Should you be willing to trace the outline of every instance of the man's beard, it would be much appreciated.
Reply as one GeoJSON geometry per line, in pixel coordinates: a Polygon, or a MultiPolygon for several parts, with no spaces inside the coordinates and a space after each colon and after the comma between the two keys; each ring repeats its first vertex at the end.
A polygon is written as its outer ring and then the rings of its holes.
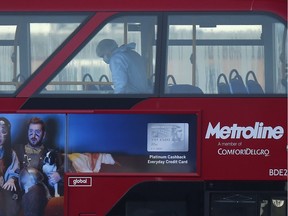
{"type": "Polygon", "coordinates": [[[38,147],[42,145],[42,143],[43,137],[42,137],[37,141],[32,143],[31,140],[32,139],[28,139],[29,144],[34,147],[38,147]]]}

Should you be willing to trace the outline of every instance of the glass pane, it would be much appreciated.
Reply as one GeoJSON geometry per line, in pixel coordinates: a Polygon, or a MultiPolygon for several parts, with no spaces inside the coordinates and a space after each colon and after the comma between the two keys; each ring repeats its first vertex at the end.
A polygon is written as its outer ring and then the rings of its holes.
{"type": "Polygon", "coordinates": [[[265,199],[261,200],[260,201],[259,209],[260,215],[261,216],[269,216],[269,201],[265,199]]]}
{"type": "Polygon", "coordinates": [[[273,89],[270,90],[276,93],[287,93],[288,65],[288,60],[287,51],[288,47],[287,36],[287,30],[284,25],[277,23],[274,26],[274,30],[275,30],[273,35],[274,41],[274,53],[275,60],[273,66],[273,71],[274,71],[278,72],[273,75],[276,77],[274,77],[276,84],[273,89]]]}
{"type": "Polygon", "coordinates": [[[63,23],[30,23],[31,39],[31,71],[32,73],[46,60],[49,55],[54,52],[57,47],[81,24],[79,23],[65,23],[65,18],[63,23]]]}
{"type": "MultiPolygon", "coordinates": [[[[207,39],[211,40],[220,39],[228,39],[232,40],[241,39],[246,39],[250,40],[255,39],[261,39],[262,27],[263,26],[257,25],[220,25],[208,27],[199,25],[195,25],[196,29],[196,38],[199,39],[207,39]]],[[[169,32],[172,34],[169,34],[169,39],[191,39],[193,26],[193,22],[191,22],[191,25],[170,25],[169,28],[169,32]],[[177,32],[177,34],[173,34],[172,32],[177,32]]]]}
{"type": "Polygon", "coordinates": [[[1,25],[0,28],[0,40],[13,40],[15,36],[16,28],[16,26],[14,25],[1,25]]]}
{"type": "Polygon", "coordinates": [[[17,66],[15,60],[15,56],[13,56],[13,54],[18,48],[17,44],[14,41],[16,33],[16,30],[17,26],[15,25],[1,24],[0,27],[0,92],[2,93],[15,91],[18,86],[18,83],[13,80],[16,76],[17,72],[17,66]]]}
{"type": "Polygon", "coordinates": [[[224,93],[229,94],[274,94],[285,93],[285,81],[288,82],[283,77],[287,70],[287,61],[283,63],[283,56],[287,56],[287,49],[283,49],[285,42],[283,35],[286,29],[283,24],[273,18],[258,15],[252,16],[231,15],[227,16],[223,15],[207,16],[196,15],[186,16],[170,16],[168,21],[169,25],[169,38],[167,42],[168,50],[166,70],[166,84],[165,92],[170,93],[197,94],[201,93],[212,94],[224,93]],[[276,50],[271,53],[271,49],[276,50]],[[222,91],[222,87],[227,92],[222,91]]]}
{"type": "Polygon", "coordinates": [[[0,15],[0,94],[10,94],[16,91],[18,87],[22,85],[27,78],[31,75],[80,24],[87,17],[82,15],[69,16],[65,15],[52,15],[54,14],[46,15],[21,14],[17,15],[0,15]]]}
{"type": "Polygon", "coordinates": [[[271,216],[286,216],[287,214],[287,200],[283,197],[279,197],[281,198],[272,198],[271,212],[271,216]]]}
{"type": "Polygon", "coordinates": [[[253,216],[257,215],[257,205],[256,198],[255,194],[234,193],[213,193],[211,197],[210,215],[217,216],[227,216],[238,215],[253,216]]]}
{"type": "Polygon", "coordinates": [[[155,50],[156,26],[156,18],[151,16],[125,16],[113,20],[105,25],[89,42],[66,66],[46,87],[47,91],[41,91],[44,93],[54,91],[55,93],[82,94],[112,94],[116,93],[125,94],[143,94],[152,93],[152,82],[149,80],[153,78],[155,65],[156,49],[155,50]],[[109,64],[106,64],[101,57],[97,56],[96,52],[96,48],[99,42],[105,39],[112,39],[116,44],[113,50],[110,54],[111,58],[109,64]],[[118,55],[118,59],[114,57],[118,55]],[[116,60],[117,64],[113,64],[116,60]],[[125,51],[130,50],[129,53],[125,51]]]}
{"type": "Polygon", "coordinates": [[[13,80],[16,75],[16,64],[15,66],[12,60],[12,56],[14,48],[17,49],[17,45],[16,47],[12,46],[0,46],[0,91],[1,93],[10,92],[10,93],[15,91],[18,86],[18,83],[13,80]]]}
{"type": "Polygon", "coordinates": [[[231,39],[229,40],[245,39],[249,40],[256,39],[261,39],[262,27],[263,26],[257,25],[218,25],[214,27],[208,27],[196,26],[197,35],[197,39],[208,39],[212,40],[219,39],[231,39]]]}

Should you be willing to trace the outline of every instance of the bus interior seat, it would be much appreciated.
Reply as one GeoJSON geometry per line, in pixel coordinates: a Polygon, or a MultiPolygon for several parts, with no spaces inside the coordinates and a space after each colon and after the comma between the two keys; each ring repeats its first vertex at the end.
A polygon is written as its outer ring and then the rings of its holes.
{"type": "MultiPolygon", "coordinates": [[[[84,84],[83,86],[83,90],[90,90],[88,91],[92,90],[96,91],[99,90],[97,86],[93,84],[84,84]]],[[[93,82],[93,80],[92,76],[88,73],[87,73],[83,76],[82,81],[82,82],[86,82],[87,77],[90,81],[91,82],[93,82]]]]}
{"type": "Polygon", "coordinates": [[[248,93],[253,94],[262,94],[264,93],[263,89],[259,83],[254,72],[253,71],[249,71],[246,75],[245,82],[246,82],[246,86],[248,91],[248,93]],[[249,76],[252,76],[252,78],[249,78],[249,76]]]}
{"type": "Polygon", "coordinates": [[[217,85],[218,93],[221,94],[231,94],[230,86],[227,78],[225,74],[223,73],[222,73],[218,76],[217,81],[217,85]],[[224,81],[221,81],[221,79],[222,77],[224,81]]]}
{"type": "Polygon", "coordinates": [[[229,75],[229,79],[231,90],[233,94],[246,94],[248,93],[245,85],[242,78],[236,69],[235,69],[231,70],[231,71],[229,75]]]}
{"type": "Polygon", "coordinates": [[[203,94],[203,92],[199,87],[188,84],[177,84],[176,81],[175,77],[172,75],[168,75],[166,81],[167,79],[168,93],[173,94],[203,94]],[[172,83],[169,83],[170,78],[172,81],[172,83]]]}
{"type": "Polygon", "coordinates": [[[166,79],[166,82],[168,86],[176,85],[176,80],[174,76],[172,75],[168,75],[166,79]],[[172,83],[169,83],[170,78],[172,81],[172,83]]]}
{"type": "MultiPolygon", "coordinates": [[[[110,84],[108,85],[99,85],[99,89],[103,91],[113,91],[114,90],[110,84]]],[[[103,82],[103,80],[104,78],[107,83],[109,83],[110,82],[108,76],[107,75],[103,75],[99,78],[99,82],[103,82]]]]}
{"type": "Polygon", "coordinates": [[[169,93],[174,94],[203,94],[203,92],[199,87],[187,84],[175,84],[177,85],[173,85],[169,86],[169,93]]]}
{"type": "Polygon", "coordinates": [[[23,82],[27,79],[26,78],[24,75],[20,74],[18,74],[14,79],[13,77],[12,82],[23,82]]]}

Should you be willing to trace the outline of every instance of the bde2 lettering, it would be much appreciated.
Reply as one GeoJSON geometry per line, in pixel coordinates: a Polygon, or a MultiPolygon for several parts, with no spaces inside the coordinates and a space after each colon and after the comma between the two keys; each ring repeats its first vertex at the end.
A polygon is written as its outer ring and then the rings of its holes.
{"type": "Polygon", "coordinates": [[[288,169],[269,169],[269,176],[288,176],[288,169]]]}

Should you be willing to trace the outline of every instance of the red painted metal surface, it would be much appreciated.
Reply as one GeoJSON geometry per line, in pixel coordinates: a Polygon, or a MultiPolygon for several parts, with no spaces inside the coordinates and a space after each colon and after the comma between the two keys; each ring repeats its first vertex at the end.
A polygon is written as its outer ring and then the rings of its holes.
{"type": "Polygon", "coordinates": [[[208,0],[201,1],[191,0],[180,0],[176,2],[172,0],[145,1],[141,0],[135,0],[131,1],[129,0],[100,0],[96,1],[90,0],[86,0],[85,3],[75,0],[49,1],[41,2],[37,0],[29,0],[25,1],[6,1],[1,3],[1,11],[77,11],[116,11],[114,12],[123,11],[250,11],[248,10],[255,11],[259,10],[276,12],[284,18],[287,17],[287,1],[283,0],[246,0],[236,1],[222,0],[218,1],[208,0]]]}
{"type": "Polygon", "coordinates": [[[66,186],[66,215],[76,215],[76,213],[94,212],[97,215],[105,215],[131,188],[140,183],[148,181],[199,181],[228,180],[232,181],[236,180],[245,181],[285,181],[287,178],[287,152],[286,148],[287,142],[287,119],[281,117],[287,115],[287,100],[280,98],[270,98],[268,102],[274,106],[267,106],[267,99],[263,98],[235,98],[232,100],[228,98],[193,98],[176,98],[178,99],[164,98],[158,99],[154,99],[148,99],[139,104],[129,111],[131,113],[198,113],[199,117],[198,131],[197,160],[197,173],[167,174],[136,173],[108,174],[101,173],[97,174],[67,174],[66,180],[70,177],[92,177],[93,186],[87,188],[66,186]],[[279,139],[245,139],[242,137],[239,139],[216,139],[214,136],[207,139],[205,137],[209,123],[216,125],[219,121],[222,126],[231,126],[235,124],[242,127],[254,126],[256,122],[263,122],[264,126],[269,126],[273,127],[280,126],[284,128],[284,135],[279,139]],[[221,155],[218,153],[220,148],[228,150],[240,149],[251,151],[259,149],[268,154],[228,155],[221,155]],[[225,146],[226,142],[235,142],[237,146],[225,146]],[[79,200],[87,200],[80,204],[79,200]],[[271,113],[278,113],[276,116],[271,113]],[[244,105],[249,103],[249,107],[244,105]]]}
{"type": "MultiPolygon", "coordinates": [[[[287,98],[172,98],[150,98],[139,103],[131,110],[113,112],[122,113],[129,112],[158,113],[173,112],[177,113],[194,112],[199,113],[198,138],[198,154],[197,175],[186,174],[175,176],[171,175],[119,174],[95,174],[91,175],[69,174],[65,177],[93,176],[93,188],[69,188],[66,184],[65,197],[65,215],[74,215],[91,211],[91,207],[96,203],[102,207],[97,209],[96,215],[105,215],[118,200],[134,185],[144,181],[181,180],[197,181],[214,180],[287,180],[287,175],[276,175],[275,170],[287,169],[287,148],[287,118],[282,117],[287,115],[287,98]],[[230,126],[236,124],[243,127],[255,126],[255,122],[263,122],[264,125],[273,127],[280,126],[284,128],[284,135],[280,140],[270,139],[240,139],[236,141],[240,149],[260,149],[269,150],[269,155],[247,155],[243,156],[233,155],[219,155],[219,148],[223,147],[225,141],[216,139],[215,137],[205,138],[209,123],[216,125],[219,121],[221,125],[230,126]]],[[[223,0],[218,1],[212,0],[195,1],[183,0],[174,1],[168,0],[151,1],[133,0],[105,0],[97,1],[93,0],[79,1],[74,0],[50,1],[29,0],[23,1],[10,1],[1,2],[0,12],[49,11],[102,11],[94,16],[67,44],[15,97],[0,98],[0,111],[4,113],[31,112],[49,112],[62,113],[93,112],[93,110],[52,110],[31,110],[21,111],[21,107],[29,97],[33,95],[37,90],[85,39],[90,36],[93,30],[107,18],[117,12],[124,11],[246,11],[255,11],[272,12],[287,20],[287,0],[243,0],[239,1],[223,0]]],[[[112,113],[108,110],[97,110],[95,112],[112,113]]]]}

